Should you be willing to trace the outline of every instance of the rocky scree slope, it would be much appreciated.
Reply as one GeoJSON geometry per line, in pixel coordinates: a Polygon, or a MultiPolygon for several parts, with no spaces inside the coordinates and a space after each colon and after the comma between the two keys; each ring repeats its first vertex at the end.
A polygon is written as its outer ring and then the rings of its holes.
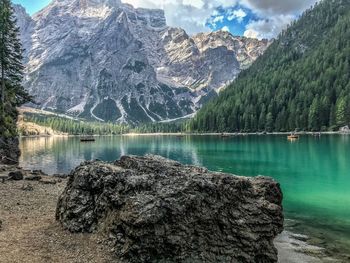
{"type": "Polygon", "coordinates": [[[31,18],[21,6],[14,5],[25,50],[26,76],[25,86],[36,99],[39,107],[87,119],[106,121],[134,123],[162,121],[174,119],[193,114],[211,97],[216,96],[216,92],[234,79],[241,70],[249,66],[258,56],[262,54],[269,44],[266,40],[261,41],[233,36],[227,32],[216,32],[189,36],[183,29],[167,27],[163,10],[134,9],[131,5],[123,4],[118,0],[55,0],[31,18]]]}
{"type": "Polygon", "coordinates": [[[115,163],[93,162],[85,162],[71,173],[68,184],[58,203],[56,217],[64,227],[72,232],[106,232],[118,262],[229,262],[277,262],[277,251],[273,244],[273,239],[283,230],[282,195],[279,184],[273,180],[265,177],[249,178],[211,172],[203,168],[188,166],[156,156],[137,157],[133,156],[125,156],[115,163]]]}

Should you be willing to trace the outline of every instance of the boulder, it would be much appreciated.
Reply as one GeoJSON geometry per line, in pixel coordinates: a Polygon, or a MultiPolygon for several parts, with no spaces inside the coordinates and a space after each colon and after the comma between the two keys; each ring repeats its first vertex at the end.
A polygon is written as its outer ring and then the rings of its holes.
{"type": "Polygon", "coordinates": [[[282,194],[279,184],[271,178],[263,177],[249,178],[220,173],[211,172],[204,168],[188,166],[156,156],[137,157],[133,156],[125,156],[114,163],[105,163],[100,161],[86,162],[77,167],[70,175],[67,187],[59,199],[55,218],[67,229],[72,232],[106,233],[116,255],[116,262],[162,262],[166,263],[185,262],[191,263],[208,262],[255,262],[277,262],[277,252],[272,241],[283,229],[282,194]]]}
{"type": "Polygon", "coordinates": [[[13,171],[8,174],[8,176],[9,180],[20,181],[24,179],[24,175],[23,171],[19,170],[17,171],[13,171]]]}

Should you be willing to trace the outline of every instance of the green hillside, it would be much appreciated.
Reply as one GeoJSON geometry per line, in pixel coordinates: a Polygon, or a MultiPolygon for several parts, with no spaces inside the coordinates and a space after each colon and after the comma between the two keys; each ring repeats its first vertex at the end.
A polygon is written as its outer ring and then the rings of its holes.
{"type": "Polygon", "coordinates": [[[306,12],[286,30],[280,34],[278,38],[262,56],[248,69],[242,72],[234,83],[221,93],[219,97],[208,104],[199,112],[190,124],[192,131],[232,132],[237,131],[289,131],[297,129],[315,131],[337,129],[350,123],[350,0],[325,0],[306,12]]]}

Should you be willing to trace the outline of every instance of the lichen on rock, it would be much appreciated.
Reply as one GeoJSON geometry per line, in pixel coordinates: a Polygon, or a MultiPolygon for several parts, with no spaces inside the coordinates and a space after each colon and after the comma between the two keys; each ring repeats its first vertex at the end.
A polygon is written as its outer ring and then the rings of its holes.
{"type": "Polygon", "coordinates": [[[277,262],[277,252],[272,241],[283,229],[282,194],[279,184],[270,178],[264,177],[249,178],[211,172],[204,168],[188,166],[156,156],[143,157],[125,156],[113,164],[99,161],[83,163],[71,173],[68,184],[58,203],[56,217],[66,229],[72,232],[105,232],[112,243],[118,262],[229,262],[277,262]]]}

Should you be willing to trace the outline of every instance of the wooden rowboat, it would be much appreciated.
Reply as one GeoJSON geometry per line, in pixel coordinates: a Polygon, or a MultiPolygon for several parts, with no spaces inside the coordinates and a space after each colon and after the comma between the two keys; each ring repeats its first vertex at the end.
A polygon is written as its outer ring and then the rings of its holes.
{"type": "Polygon", "coordinates": [[[289,140],[295,140],[299,139],[299,135],[293,134],[291,135],[290,135],[286,138],[289,140]]]}
{"type": "Polygon", "coordinates": [[[81,138],[80,141],[83,142],[95,142],[95,138],[91,137],[83,137],[85,138],[81,138]]]}

